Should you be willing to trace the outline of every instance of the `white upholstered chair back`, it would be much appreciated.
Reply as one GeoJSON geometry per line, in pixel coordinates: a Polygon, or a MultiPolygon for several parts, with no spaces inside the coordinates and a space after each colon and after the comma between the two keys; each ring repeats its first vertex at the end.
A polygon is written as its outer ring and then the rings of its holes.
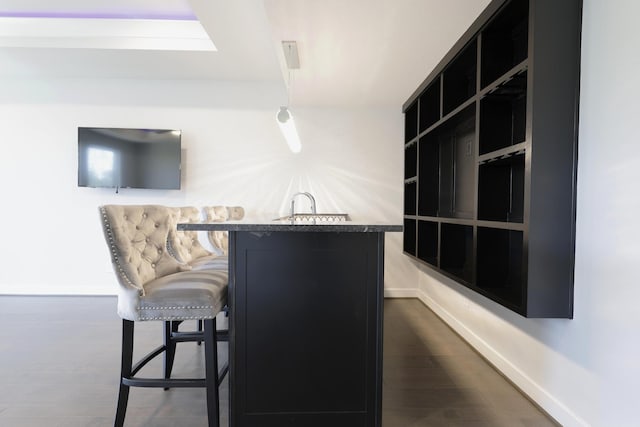
{"type": "Polygon", "coordinates": [[[121,205],[105,205],[100,208],[103,228],[111,254],[111,259],[119,280],[124,288],[144,291],[145,284],[159,277],[183,270],[180,265],[167,251],[166,244],[168,232],[174,225],[169,211],[166,207],[154,205],[125,206],[121,205]]]}
{"type": "MultiPolygon", "coordinates": [[[[200,258],[213,255],[212,253],[203,247],[199,240],[197,231],[179,231],[174,227],[169,230],[168,240],[167,242],[171,254],[182,263],[190,263],[200,258]]],[[[201,217],[199,209],[191,206],[183,207],[170,208],[173,214],[175,223],[186,223],[201,222],[201,217]]]]}
{"type": "MultiPolygon", "coordinates": [[[[203,208],[207,222],[222,222],[230,220],[239,220],[243,219],[245,212],[243,207],[237,206],[230,207],[224,206],[209,206],[203,208]]],[[[228,231],[219,231],[208,231],[208,237],[210,242],[214,248],[224,255],[228,255],[228,231]]]]}
{"type": "Polygon", "coordinates": [[[155,205],[106,205],[99,208],[104,235],[108,245],[112,263],[119,285],[118,311],[122,318],[136,318],[136,314],[140,297],[145,295],[145,285],[160,277],[189,269],[189,267],[182,265],[168,253],[166,245],[169,230],[175,227],[170,211],[167,207],[155,205]]]}

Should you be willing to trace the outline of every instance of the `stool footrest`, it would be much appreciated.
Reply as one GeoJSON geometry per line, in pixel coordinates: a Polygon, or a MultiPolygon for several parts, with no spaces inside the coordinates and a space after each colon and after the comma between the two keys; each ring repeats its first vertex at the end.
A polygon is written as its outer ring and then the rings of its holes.
{"type": "Polygon", "coordinates": [[[175,342],[185,342],[204,341],[204,333],[200,331],[191,331],[187,332],[171,332],[171,340],[175,342]]]}
{"type": "Polygon", "coordinates": [[[205,387],[205,379],[197,378],[199,379],[166,379],[144,378],[122,378],[122,384],[135,387],[160,387],[164,388],[197,387],[205,387]]]}

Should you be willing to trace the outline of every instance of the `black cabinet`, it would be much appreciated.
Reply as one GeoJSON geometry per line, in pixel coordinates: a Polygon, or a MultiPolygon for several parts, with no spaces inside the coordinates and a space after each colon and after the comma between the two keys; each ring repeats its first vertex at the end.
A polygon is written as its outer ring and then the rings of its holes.
{"type": "MultiPolygon", "coordinates": [[[[381,423],[382,399],[382,343],[384,232],[355,232],[303,231],[306,226],[300,225],[300,231],[271,232],[230,231],[230,274],[229,300],[231,328],[230,347],[230,425],[240,427],[325,427],[379,427],[381,423]]],[[[411,230],[405,220],[406,238],[411,239],[411,230]]]]}
{"type": "Polygon", "coordinates": [[[582,0],[493,0],[403,106],[405,117],[405,253],[466,286],[524,316],[570,318],[573,314],[573,286],[578,104],[582,0]]]}

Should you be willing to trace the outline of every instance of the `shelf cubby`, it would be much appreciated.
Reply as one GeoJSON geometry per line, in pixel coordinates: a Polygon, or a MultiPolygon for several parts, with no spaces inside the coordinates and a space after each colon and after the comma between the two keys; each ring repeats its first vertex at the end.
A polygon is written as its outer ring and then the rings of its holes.
{"type": "Polygon", "coordinates": [[[416,215],[417,211],[417,184],[416,180],[411,182],[405,183],[404,202],[404,215],[416,215]]]}
{"type": "Polygon", "coordinates": [[[440,252],[440,268],[444,271],[454,276],[467,283],[472,283],[473,269],[473,226],[443,223],[442,222],[441,227],[440,252]]]}
{"type": "Polygon", "coordinates": [[[417,176],[417,157],[418,143],[413,143],[405,148],[405,159],[404,178],[407,179],[413,178],[417,176]]]}
{"type": "Polygon", "coordinates": [[[403,250],[404,252],[413,256],[416,256],[416,229],[417,223],[415,219],[409,219],[405,218],[403,223],[404,227],[403,236],[403,250]]]}
{"type": "Polygon", "coordinates": [[[479,145],[479,154],[484,154],[524,142],[526,137],[526,104],[527,82],[527,71],[518,74],[483,97],[480,102],[479,145]]]}
{"type": "Polygon", "coordinates": [[[409,142],[417,136],[418,132],[418,102],[416,101],[410,108],[405,111],[405,142],[409,142]]]}
{"type": "Polygon", "coordinates": [[[442,76],[443,84],[443,92],[442,97],[443,101],[443,117],[454,109],[473,96],[476,92],[477,54],[477,40],[473,39],[457,56],[445,70],[442,76]]]}
{"type": "Polygon", "coordinates": [[[522,153],[484,163],[479,166],[478,193],[478,219],[483,220],[509,222],[523,222],[524,206],[524,188],[525,154],[522,153]]]}
{"type": "Polygon", "coordinates": [[[482,88],[486,87],[517,64],[528,58],[528,23],[529,1],[525,0],[510,1],[500,12],[485,28],[481,33],[481,84],[482,88]]]}
{"type": "Polygon", "coordinates": [[[432,265],[437,267],[438,263],[438,223],[430,221],[418,221],[418,235],[417,254],[418,258],[432,265]]]}
{"type": "Polygon", "coordinates": [[[419,98],[420,109],[419,120],[419,132],[423,132],[438,121],[441,117],[440,110],[440,79],[437,79],[428,86],[419,98]]]}
{"type": "Polygon", "coordinates": [[[440,160],[439,145],[436,133],[432,132],[420,138],[418,152],[419,163],[418,170],[418,215],[425,216],[438,216],[439,187],[440,183],[439,164],[440,160]]]}
{"type": "Polygon", "coordinates": [[[453,218],[473,218],[475,183],[474,163],[475,159],[475,104],[472,104],[451,118],[437,130],[440,157],[439,166],[440,173],[439,180],[438,216],[453,218]]]}
{"type": "Polygon", "coordinates": [[[478,227],[477,234],[477,267],[476,286],[484,292],[505,303],[513,309],[520,312],[524,306],[523,277],[523,233],[519,231],[478,227]]]}

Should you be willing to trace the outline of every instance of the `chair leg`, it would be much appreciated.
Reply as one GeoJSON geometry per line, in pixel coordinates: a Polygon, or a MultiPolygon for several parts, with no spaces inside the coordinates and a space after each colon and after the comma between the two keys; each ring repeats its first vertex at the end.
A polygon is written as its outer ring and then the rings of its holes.
{"type": "Polygon", "coordinates": [[[135,322],[123,319],[122,334],[121,370],[119,392],[115,422],[114,423],[114,427],[123,427],[125,415],[126,412],[130,387],[123,384],[123,378],[130,378],[132,369],[133,344],[134,328],[134,323],[135,322]]]}
{"type": "MultiPolygon", "coordinates": [[[[171,337],[172,332],[177,332],[181,321],[164,321],[164,343],[165,347],[164,358],[164,378],[168,380],[171,376],[173,365],[175,359],[176,343],[171,337]]],[[[163,389],[168,391],[168,386],[163,389]]]]}
{"type": "Polygon", "coordinates": [[[206,394],[208,418],[208,427],[219,427],[219,404],[218,381],[218,366],[217,349],[216,322],[215,318],[204,320],[204,332],[205,354],[206,394]]]}
{"type": "MultiPolygon", "coordinates": [[[[203,330],[203,320],[201,319],[200,318],[197,322],[197,330],[198,332],[202,332],[203,330]]],[[[201,346],[202,341],[197,341],[197,345],[201,346]]]]}

